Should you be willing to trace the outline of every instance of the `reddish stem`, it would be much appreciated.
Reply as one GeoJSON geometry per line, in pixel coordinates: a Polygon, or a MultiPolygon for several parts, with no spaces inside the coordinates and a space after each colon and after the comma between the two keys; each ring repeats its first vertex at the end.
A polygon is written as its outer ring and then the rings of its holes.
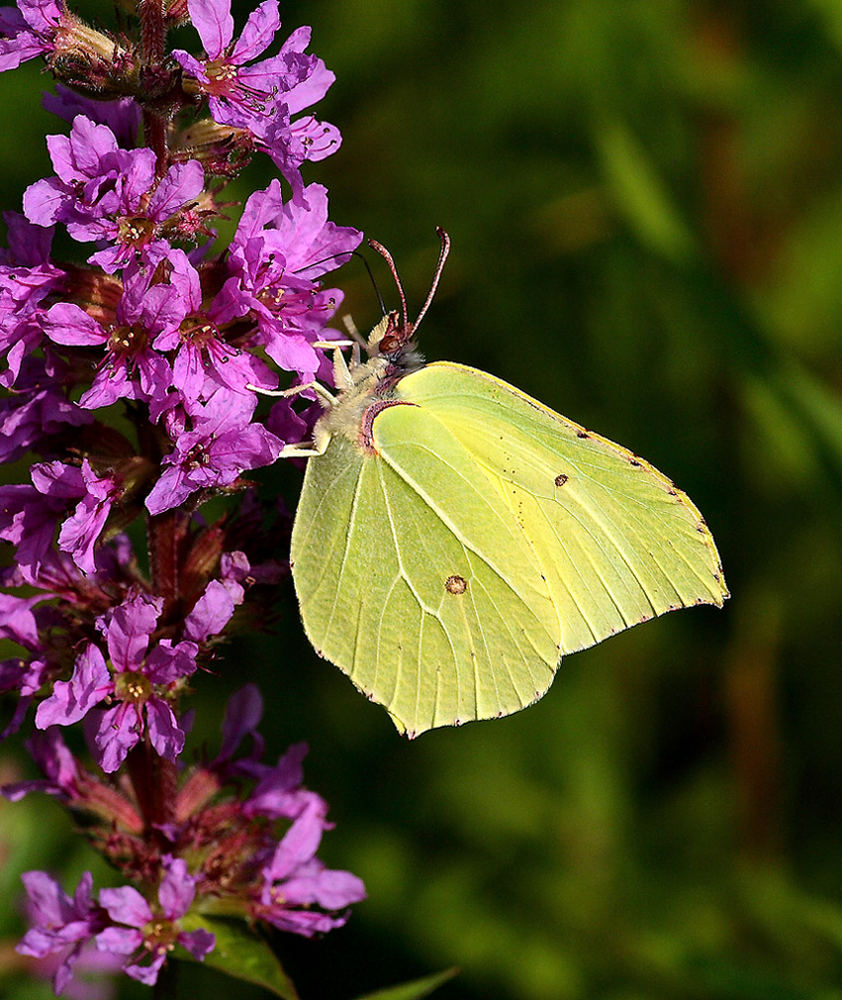
{"type": "MultiPolygon", "coordinates": [[[[139,0],[138,7],[141,35],[141,49],[144,61],[148,67],[159,67],[164,57],[167,28],[165,9],[165,0],[139,0]]],[[[156,174],[161,177],[165,175],[168,164],[165,121],[148,110],[143,109],[144,143],[156,153],[156,174]]]]}
{"type": "MultiPolygon", "coordinates": [[[[177,772],[175,763],[160,757],[145,738],[130,753],[127,760],[128,770],[147,829],[173,821],[177,789],[177,772]]],[[[147,532],[152,589],[163,598],[162,621],[166,621],[179,603],[179,572],[189,520],[187,515],[179,511],[171,511],[149,519],[147,532]]],[[[138,0],[143,60],[149,69],[158,69],[164,59],[167,29],[166,0],[138,0]]],[[[160,178],[165,175],[168,165],[167,132],[166,121],[149,110],[143,110],[144,142],[156,154],[156,172],[160,178]]],[[[175,995],[165,975],[155,996],[175,995]]]]}
{"type": "Polygon", "coordinates": [[[189,516],[178,509],[148,518],[148,543],[152,588],[154,593],[163,597],[164,604],[160,618],[160,622],[169,622],[180,601],[180,574],[184,553],[184,543],[186,539],[189,525],[189,516]]]}
{"type": "Polygon", "coordinates": [[[160,63],[165,53],[166,27],[165,9],[166,5],[164,0],[138,0],[138,15],[140,19],[142,53],[145,62],[149,64],[160,63]]]}
{"type": "Polygon", "coordinates": [[[175,763],[160,757],[145,738],[129,752],[126,763],[137,801],[147,829],[173,822],[177,788],[177,769],[175,763]]]}
{"type": "Polygon", "coordinates": [[[145,144],[155,152],[156,158],[156,175],[160,178],[166,174],[169,165],[167,141],[166,123],[151,111],[143,110],[143,131],[145,144]]]}

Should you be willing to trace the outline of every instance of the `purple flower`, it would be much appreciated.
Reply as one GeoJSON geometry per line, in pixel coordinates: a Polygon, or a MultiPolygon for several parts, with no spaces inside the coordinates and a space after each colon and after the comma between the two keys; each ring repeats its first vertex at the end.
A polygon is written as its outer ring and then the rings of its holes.
{"type": "Polygon", "coordinates": [[[135,955],[134,961],[127,959],[123,969],[129,976],[147,985],[154,984],[169,952],[177,941],[197,960],[202,960],[215,947],[215,936],[202,928],[188,933],[180,929],[178,921],[189,911],[195,894],[195,878],[188,874],[185,861],[180,858],[165,859],[165,872],[159,888],[157,905],[153,908],[136,889],[130,886],[100,890],[99,901],[115,925],[102,930],[96,937],[97,947],[104,951],[128,956],[135,955]],[[151,962],[140,964],[142,959],[151,955],[151,962]]]}
{"type": "Polygon", "coordinates": [[[256,406],[255,396],[234,394],[221,389],[215,392],[207,402],[191,408],[189,427],[185,414],[178,413],[168,417],[168,432],[174,443],[173,451],[164,457],[162,475],[146,499],[146,506],[150,513],[158,514],[181,504],[199,489],[220,489],[231,485],[245,470],[270,464],[276,460],[284,443],[261,425],[249,422],[256,406]]]}
{"type": "Polygon", "coordinates": [[[188,639],[200,643],[222,632],[233,614],[236,605],[242,603],[244,592],[239,584],[228,585],[218,580],[210,580],[204,592],[185,619],[184,635],[188,639]]]}
{"type": "Polygon", "coordinates": [[[159,351],[174,352],[172,383],[185,400],[207,400],[216,389],[223,386],[240,393],[248,392],[245,387],[250,384],[265,388],[277,387],[277,379],[263,362],[250,353],[227,345],[217,322],[218,311],[213,301],[205,311],[199,273],[193,266],[183,251],[175,250],[169,256],[172,267],[169,285],[155,285],[149,294],[160,296],[162,317],[166,308],[166,321],[157,325],[158,332],[154,339],[154,348],[159,351]]]}
{"type": "MultiPolygon", "coordinates": [[[[298,743],[289,748],[274,767],[259,762],[265,745],[256,728],[262,716],[264,706],[257,685],[249,684],[231,696],[227,705],[223,729],[223,745],[210,767],[223,777],[247,777],[256,779],[255,787],[243,804],[243,814],[251,819],[256,817],[296,819],[306,808],[311,807],[324,818],[327,812],[327,804],[316,794],[302,787],[303,774],[302,762],[308,751],[306,743],[298,743]],[[245,757],[232,759],[241,741],[247,736],[252,738],[252,751],[245,757]]],[[[323,829],[329,825],[323,822],[323,829]]]]}
{"type": "Polygon", "coordinates": [[[0,311],[5,312],[5,316],[0,316],[0,353],[7,353],[8,368],[0,373],[0,384],[7,388],[14,386],[19,376],[24,360],[39,347],[43,338],[43,333],[37,316],[27,312],[13,313],[14,305],[8,303],[12,296],[0,293],[0,299],[6,299],[6,303],[0,301],[0,311]],[[9,304],[9,309],[4,308],[9,304]]]}
{"type": "Polygon", "coordinates": [[[63,524],[58,537],[59,547],[70,554],[81,570],[92,574],[97,571],[94,556],[94,547],[105,525],[113,502],[121,497],[123,492],[121,478],[115,475],[95,476],[87,459],[83,459],[80,471],[84,493],[72,515],[63,524]]]}
{"type": "Polygon", "coordinates": [[[0,72],[39,54],[64,85],[44,106],[71,123],[68,134],[47,137],[53,173],[26,189],[23,215],[8,215],[9,249],[0,253],[0,384],[9,391],[0,403],[0,464],[36,456],[29,482],[0,486],[0,538],[16,547],[0,571],[0,587],[22,589],[0,595],[0,639],[19,654],[0,662],[0,694],[13,694],[17,708],[5,734],[18,728],[34,702],[36,733],[26,743],[44,778],[7,784],[0,791],[11,802],[40,790],[83,818],[95,848],[136,883],[93,895],[89,873],[71,898],[43,871],[25,876],[34,921],[19,950],[56,970],[55,989],[71,988],[85,947],[145,984],[153,984],[174,945],[201,961],[216,943],[195,911],[259,920],[309,937],[345,923],[348,905],[364,897],[362,882],[349,872],[328,870],[316,856],[327,821],[327,802],[302,784],[303,742],[264,765],[260,697],[253,685],[231,698],[217,760],[202,758],[179,780],[177,768],[164,768],[167,808],[148,783],[160,776],[145,750],[176,764],[193,720],[184,698],[198,663],[211,661],[234,617],[266,619],[260,595],[290,571],[270,540],[288,529],[285,519],[268,529],[252,496],[232,515],[206,521],[195,509],[216,494],[254,491],[245,474],[275,461],[287,441],[302,439],[318,407],[311,399],[281,401],[257,415],[259,390],[277,388],[279,366],[297,383],[333,375],[323,341],[342,293],[321,283],[359,245],[361,233],[329,222],[327,192],[320,184],[304,187],[299,168],[337,149],[340,133],[308,113],[334,81],[321,59],[307,52],[311,29],[296,30],[278,49],[278,0],[262,0],[236,38],[230,0],[177,0],[157,27],[141,4],[141,33],[115,37],[85,25],[57,0],[22,0],[0,11],[0,72]],[[228,210],[219,194],[256,148],[269,153],[293,190],[285,204],[280,180],[249,197],[231,245],[219,252],[207,220],[228,210]],[[183,24],[187,8],[206,52],[163,54],[125,40],[183,24]],[[86,264],[52,262],[55,226],[85,247],[86,264]],[[145,498],[149,560],[136,559],[126,535],[145,498]],[[81,728],[97,766],[88,771],[62,739],[67,725],[81,728]],[[211,118],[189,124],[184,115],[206,102],[211,118]]]}
{"type": "MultiPolygon", "coordinates": [[[[188,208],[204,188],[204,172],[200,162],[193,160],[172,165],[160,181],[155,182],[154,161],[136,156],[131,166],[137,168],[109,198],[103,198],[96,216],[92,213],[89,223],[80,225],[68,224],[68,233],[79,241],[111,240],[115,246],[99,251],[88,258],[89,263],[97,264],[107,273],[112,273],[137,258],[145,264],[154,266],[167,255],[170,245],[165,235],[191,237],[190,227],[196,224],[189,215],[185,215],[185,232],[180,231],[180,212],[188,208]]],[[[130,150],[129,154],[143,154],[152,150],[130,150]]]]}
{"type": "Polygon", "coordinates": [[[71,427],[89,424],[93,419],[91,415],[49,385],[40,387],[37,382],[34,388],[20,389],[18,395],[0,399],[0,462],[5,463],[17,460],[29,449],[44,442],[49,438],[71,427]]]}
{"type": "MultiPolygon", "coordinates": [[[[263,816],[273,819],[281,818],[296,819],[306,810],[319,814],[323,820],[327,813],[327,804],[317,794],[302,787],[302,762],[309,749],[305,743],[298,743],[289,748],[274,767],[256,765],[250,768],[252,775],[258,778],[254,789],[244,804],[244,814],[254,817],[263,816]]],[[[330,826],[323,821],[323,830],[330,826]]]]}
{"type": "Polygon", "coordinates": [[[36,605],[44,600],[43,594],[35,597],[22,598],[7,594],[0,593],[0,637],[11,640],[24,648],[31,650],[39,649],[41,644],[38,627],[33,609],[36,605]]]}
{"type": "Polygon", "coordinates": [[[335,152],[341,143],[341,134],[335,126],[311,115],[289,123],[280,118],[275,120],[269,134],[257,145],[266,152],[291,185],[293,202],[307,208],[307,198],[299,170],[304,160],[321,160],[335,152]]]}
{"type": "Polygon", "coordinates": [[[122,398],[164,401],[174,379],[167,359],[151,347],[151,341],[159,331],[178,321],[178,311],[175,304],[166,297],[164,285],[149,286],[149,276],[132,266],[125,271],[123,282],[123,293],[117,306],[113,323],[103,324],[77,305],[67,302],[56,303],[44,316],[42,326],[47,336],[57,344],[82,347],[103,347],[105,352],[92,384],[79,401],[81,408],[97,408],[106,406],[122,398]]]}
{"type": "Polygon", "coordinates": [[[56,176],[35,182],[24,194],[24,212],[31,223],[42,226],[65,222],[69,234],[79,242],[107,241],[110,245],[87,258],[110,274],[136,259],[154,268],[171,250],[166,234],[179,235],[179,214],[204,188],[204,172],[197,160],[174,164],[159,181],[156,177],[154,152],[147,148],[127,150],[119,148],[115,134],[105,125],[97,125],[82,114],[74,119],[70,136],[54,135],[48,137],[48,146],[56,176]]]}
{"type": "Polygon", "coordinates": [[[17,68],[21,63],[53,51],[55,36],[66,14],[63,5],[53,0],[18,0],[17,7],[0,8],[0,72],[17,68]]]}
{"type": "Polygon", "coordinates": [[[33,565],[37,567],[49,551],[57,523],[69,500],[86,496],[86,489],[81,470],[60,461],[32,465],[31,476],[34,486],[20,485],[0,487],[0,537],[18,546],[16,555],[19,566],[33,565]]]}
{"type": "Polygon", "coordinates": [[[23,874],[22,879],[28,895],[29,911],[33,925],[16,947],[21,954],[38,958],[56,954],[61,955],[61,962],[55,973],[53,984],[57,996],[67,986],[84,945],[105,928],[107,922],[103,910],[93,902],[91,894],[93,879],[89,872],[84,874],[72,898],[64,892],[58,882],[45,872],[31,871],[23,874]]]}
{"type": "MultiPolygon", "coordinates": [[[[8,250],[0,250],[0,260],[9,267],[32,268],[51,264],[50,255],[54,230],[33,225],[23,214],[9,211],[2,214],[7,226],[8,250]]],[[[25,290],[27,286],[33,284],[25,270],[19,275],[12,273],[4,272],[4,294],[14,291],[14,283],[8,279],[12,276],[20,277],[20,286],[25,290]]]]}
{"type": "Polygon", "coordinates": [[[311,106],[322,98],[334,81],[334,74],[326,69],[323,61],[304,53],[310,41],[311,31],[310,27],[300,27],[287,39],[276,60],[278,72],[288,88],[283,95],[283,102],[265,134],[258,136],[260,143],[292,187],[293,200],[301,205],[307,206],[307,196],[300,177],[299,167],[306,160],[318,161],[335,152],[341,144],[341,134],[335,126],[317,119],[311,115],[292,121],[291,116],[311,106]]]}
{"type": "Polygon", "coordinates": [[[43,595],[21,598],[8,594],[0,594],[0,637],[14,642],[29,654],[28,659],[17,657],[0,662],[0,693],[13,692],[19,697],[12,717],[0,735],[0,739],[4,739],[18,730],[33,699],[48,676],[48,665],[40,632],[51,624],[51,609],[47,606],[35,607],[44,600],[43,595]]]}
{"type": "Polygon", "coordinates": [[[244,552],[238,551],[221,553],[220,562],[220,581],[230,594],[235,604],[239,605],[243,601],[245,594],[245,587],[256,581],[251,576],[251,566],[244,552]]]}
{"type": "MultiPolygon", "coordinates": [[[[43,314],[44,301],[48,296],[64,292],[67,286],[67,274],[49,261],[49,256],[53,230],[34,226],[17,213],[5,213],[4,218],[9,228],[9,251],[3,254],[0,266],[0,352],[7,355],[8,369],[0,374],[0,383],[9,388],[17,382],[24,361],[42,342],[41,318],[43,314]]],[[[40,369],[45,382],[54,382],[54,373],[48,360],[41,360],[40,369]]]]}
{"type": "Polygon", "coordinates": [[[194,770],[180,791],[175,811],[180,820],[167,831],[174,845],[208,845],[197,870],[200,875],[203,893],[219,896],[217,913],[240,913],[245,898],[249,917],[267,921],[280,929],[309,936],[340,926],[347,920],[347,906],[366,897],[362,881],[349,872],[329,870],[315,857],[324,831],[332,826],[326,821],[327,805],[321,797],[303,787],[301,763],[307,749],[305,743],[292,746],[273,768],[259,762],[265,745],[256,730],[262,711],[262,701],[255,685],[247,685],[229,699],[223,730],[223,742],[218,757],[206,767],[194,770]],[[243,778],[256,780],[251,795],[221,802],[215,798],[226,783],[238,789],[243,778]],[[253,745],[246,755],[234,758],[241,741],[250,737],[253,745]],[[279,841],[276,829],[282,821],[287,829],[279,841]]]}
{"type": "Polygon", "coordinates": [[[36,715],[36,725],[43,730],[52,725],[70,725],[80,721],[96,705],[114,691],[114,684],[101,652],[93,643],[89,643],[77,657],[72,678],[68,681],[55,681],[53,694],[43,700],[39,706],[36,715]]]}
{"type": "Polygon", "coordinates": [[[60,514],[67,507],[64,498],[46,497],[33,486],[21,484],[0,487],[0,538],[16,546],[16,561],[20,569],[27,568],[33,573],[37,573],[41,564],[49,553],[60,514]]]}
{"type": "Polygon", "coordinates": [[[111,664],[111,671],[100,648],[93,643],[87,644],[77,658],[71,680],[55,682],[53,693],[40,704],[36,713],[36,726],[41,729],[54,725],[69,725],[78,722],[105,698],[117,703],[100,713],[94,741],[100,766],[109,774],[117,770],[132,747],[136,745],[145,729],[153,746],[161,756],[174,761],[183,748],[185,735],[178,724],[166,695],[177,682],[195,670],[198,648],[194,642],[184,641],[174,646],[169,638],[161,640],[149,651],[150,638],[156,629],[163,601],[144,594],[136,594],[96,621],[105,638],[111,664]]]}
{"type": "Polygon", "coordinates": [[[50,226],[57,222],[75,218],[78,213],[84,220],[98,207],[97,201],[102,190],[111,191],[130,163],[134,165],[136,175],[139,170],[148,178],[150,170],[142,171],[143,166],[148,165],[154,178],[154,154],[149,150],[122,151],[113,133],[106,125],[98,125],[81,114],[74,119],[69,137],[59,134],[47,136],[47,144],[56,176],[38,181],[27,189],[24,195],[24,214],[33,225],[50,226]]]}
{"type": "Polygon", "coordinates": [[[277,0],[266,0],[250,16],[238,41],[232,44],[234,26],[230,0],[189,0],[191,19],[203,42],[206,58],[200,61],[184,50],[174,50],[173,55],[195,88],[207,96],[211,114],[217,123],[249,131],[267,151],[292,186],[295,200],[304,203],[305,198],[298,168],[305,159],[319,159],[338,148],[341,139],[335,127],[315,122],[313,118],[291,123],[290,117],[321,99],[334,81],[334,76],[317,57],[304,53],[310,41],[310,28],[300,28],[287,39],[278,55],[250,65],[272,42],[280,26],[277,0]]]}
{"type": "MultiPolygon", "coordinates": [[[[30,471],[35,489],[52,504],[65,506],[67,500],[78,500],[73,513],[64,521],[59,534],[59,547],[70,554],[80,568],[89,573],[95,573],[94,547],[105,524],[113,502],[122,496],[122,485],[120,477],[114,475],[96,476],[87,459],[83,459],[81,468],[57,461],[34,465],[30,471]]],[[[40,537],[43,546],[46,535],[46,527],[40,537]]]]}
{"type": "Polygon", "coordinates": [[[191,77],[198,89],[207,96],[211,114],[216,122],[248,129],[251,122],[259,123],[272,115],[272,105],[279,88],[278,74],[271,72],[276,60],[267,60],[249,67],[249,63],[262,53],[273,41],[280,24],[277,0],[266,0],[251,13],[238,41],[232,45],[234,25],[230,0],[189,0],[190,19],[199,34],[207,57],[200,61],[184,50],[174,50],[172,54],[187,76],[191,77]]]}
{"type": "MultiPolygon", "coordinates": [[[[71,607],[80,609],[84,612],[97,611],[115,601],[115,594],[124,593],[128,588],[137,584],[137,575],[131,543],[126,535],[118,534],[94,550],[96,574],[83,574],[68,555],[48,545],[34,562],[25,531],[27,520],[22,518],[23,523],[9,528],[10,535],[21,529],[24,533],[16,554],[16,565],[0,570],[0,585],[7,587],[31,586],[52,597],[59,598],[71,607]],[[21,559],[21,551],[30,558],[21,559]]],[[[22,502],[28,509],[41,495],[31,487],[33,496],[23,498],[22,502]]],[[[0,513],[3,509],[3,488],[0,488],[0,513]]],[[[25,487],[11,487],[7,490],[27,489],[25,487]]],[[[53,517],[53,531],[57,519],[53,517]]]]}
{"type": "Polygon", "coordinates": [[[76,761],[64,742],[57,728],[50,728],[44,733],[35,733],[27,742],[27,748],[46,778],[18,782],[0,786],[0,794],[11,801],[17,801],[33,791],[40,791],[71,801],[79,798],[80,774],[76,761]]]}
{"type": "Polygon", "coordinates": [[[359,244],[363,234],[350,227],[340,227],[327,220],[328,205],[326,188],[313,183],[305,190],[310,208],[304,209],[294,203],[284,204],[279,183],[276,179],[264,190],[254,192],[247,201],[229,251],[228,268],[233,275],[225,283],[219,297],[219,319],[225,320],[251,313],[257,321],[259,331],[258,342],[263,344],[268,355],[284,370],[296,372],[305,380],[311,380],[324,363],[323,355],[312,347],[312,341],[324,338],[324,326],[343,297],[338,290],[322,291],[313,279],[339,265],[359,244]]]}
{"type": "MultiPolygon", "coordinates": [[[[62,994],[67,1000],[114,1000],[117,988],[114,975],[121,971],[122,962],[119,958],[97,950],[95,944],[92,940],[83,945],[80,955],[73,966],[74,977],[69,981],[62,994]]],[[[61,955],[55,954],[32,960],[29,971],[33,977],[53,981],[57,970],[61,963],[61,955]]]]}
{"type": "Polygon", "coordinates": [[[255,774],[255,767],[263,767],[257,763],[265,750],[265,742],[256,729],[263,712],[262,698],[256,685],[248,684],[230,697],[227,704],[223,725],[223,742],[218,756],[211,766],[214,770],[219,770],[226,774],[238,774],[251,775],[255,774]],[[239,759],[235,764],[231,762],[233,755],[246,735],[252,738],[252,751],[248,757],[239,759]]]}
{"type": "Polygon", "coordinates": [[[32,792],[42,792],[57,797],[74,811],[84,813],[88,821],[95,815],[115,834],[124,833],[137,835],[143,832],[145,824],[134,801],[110,781],[104,782],[82,767],[63,741],[58,727],[52,727],[44,732],[35,732],[25,745],[46,778],[18,782],[0,786],[0,794],[12,802],[17,801],[32,792]]]}
{"type": "Polygon", "coordinates": [[[263,869],[263,884],[258,912],[261,917],[280,929],[310,937],[343,925],[347,920],[348,912],[339,912],[350,904],[365,899],[365,889],[361,880],[350,872],[327,869],[315,856],[325,827],[323,802],[315,797],[298,817],[278,844],[271,860],[263,869]]]}
{"type": "Polygon", "coordinates": [[[108,101],[87,98],[59,84],[55,93],[47,92],[42,93],[42,106],[48,111],[69,122],[80,114],[99,124],[107,125],[114,134],[119,145],[124,148],[132,148],[137,145],[138,134],[141,121],[141,108],[133,98],[124,98],[108,101]]]}

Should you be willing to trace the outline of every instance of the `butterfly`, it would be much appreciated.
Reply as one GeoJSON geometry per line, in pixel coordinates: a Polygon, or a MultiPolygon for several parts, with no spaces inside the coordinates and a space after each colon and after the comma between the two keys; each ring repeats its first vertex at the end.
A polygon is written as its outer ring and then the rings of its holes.
{"type": "Polygon", "coordinates": [[[401,310],[387,313],[364,342],[368,358],[362,361],[357,342],[349,364],[338,349],[334,359],[336,394],[317,386],[325,410],[315,425],[312,442],[287,447],[282,454],[309,458],[291,538],[291,567],[304,628],[317,653],[339,666],[368,698],[384,706],[399,730],[411,737],[436,727],[508,715],[538,700],[548,689],[562,657],[667,611],[696,604],[722,605],[728,593],[714,539],[696,506],[672,481],[634,453],[565,418],[506,382],[473,368],[451,362],[424,363],[412,338],[434,294],[451,243],[440,229],[441,252],[431,289],[416,321],[409,321],[405,297],[392,256],[376,241],[369,242],[387,260],[400,292],[401,310]]]}

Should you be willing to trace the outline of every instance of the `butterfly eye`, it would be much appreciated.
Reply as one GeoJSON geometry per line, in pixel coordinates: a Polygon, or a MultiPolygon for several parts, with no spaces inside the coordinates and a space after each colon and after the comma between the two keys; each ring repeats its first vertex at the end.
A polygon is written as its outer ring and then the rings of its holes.
{"type": "Polygon", "coordinates": [[[389,354],[397,350],[401,345],[401,340],[393,334],[388,334],[383,337],[378,346],[380,354],[389,354]]]}

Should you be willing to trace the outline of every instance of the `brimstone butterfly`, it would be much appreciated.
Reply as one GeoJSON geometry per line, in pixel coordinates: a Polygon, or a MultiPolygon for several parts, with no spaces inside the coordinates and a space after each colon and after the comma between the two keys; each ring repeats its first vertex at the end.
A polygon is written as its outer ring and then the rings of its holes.
{"type": "Polygon", "coordinates": [[[666,477],[636,455],[561,416],[507,383],[473,368],[445,361],[424,365],[410,340],[433,295],[450,242],[441,230],[442,251],[431,291],[415,323],[408,321],[405,298],[389,253],[371,241],[392,267],[401,297],[402,315],[390,312],[373,330],[366,344],[368,361],[360,361],[358,347],[349,366],[337,349],[335,359],[336,397],[320,389],[326,410],[315,426],[313,444],[285,449],[284,455],[309,456],[292,535],[291,564],[305,631],[319,654],[336,663],[369,698],[385,706],[399,730],[413,736],[435,727],[510,714],[539,699],[548,689],[561,657],[669,610],[695,604],[721,605],[728,594],[714,540],[696,506],[666,477]]]}

